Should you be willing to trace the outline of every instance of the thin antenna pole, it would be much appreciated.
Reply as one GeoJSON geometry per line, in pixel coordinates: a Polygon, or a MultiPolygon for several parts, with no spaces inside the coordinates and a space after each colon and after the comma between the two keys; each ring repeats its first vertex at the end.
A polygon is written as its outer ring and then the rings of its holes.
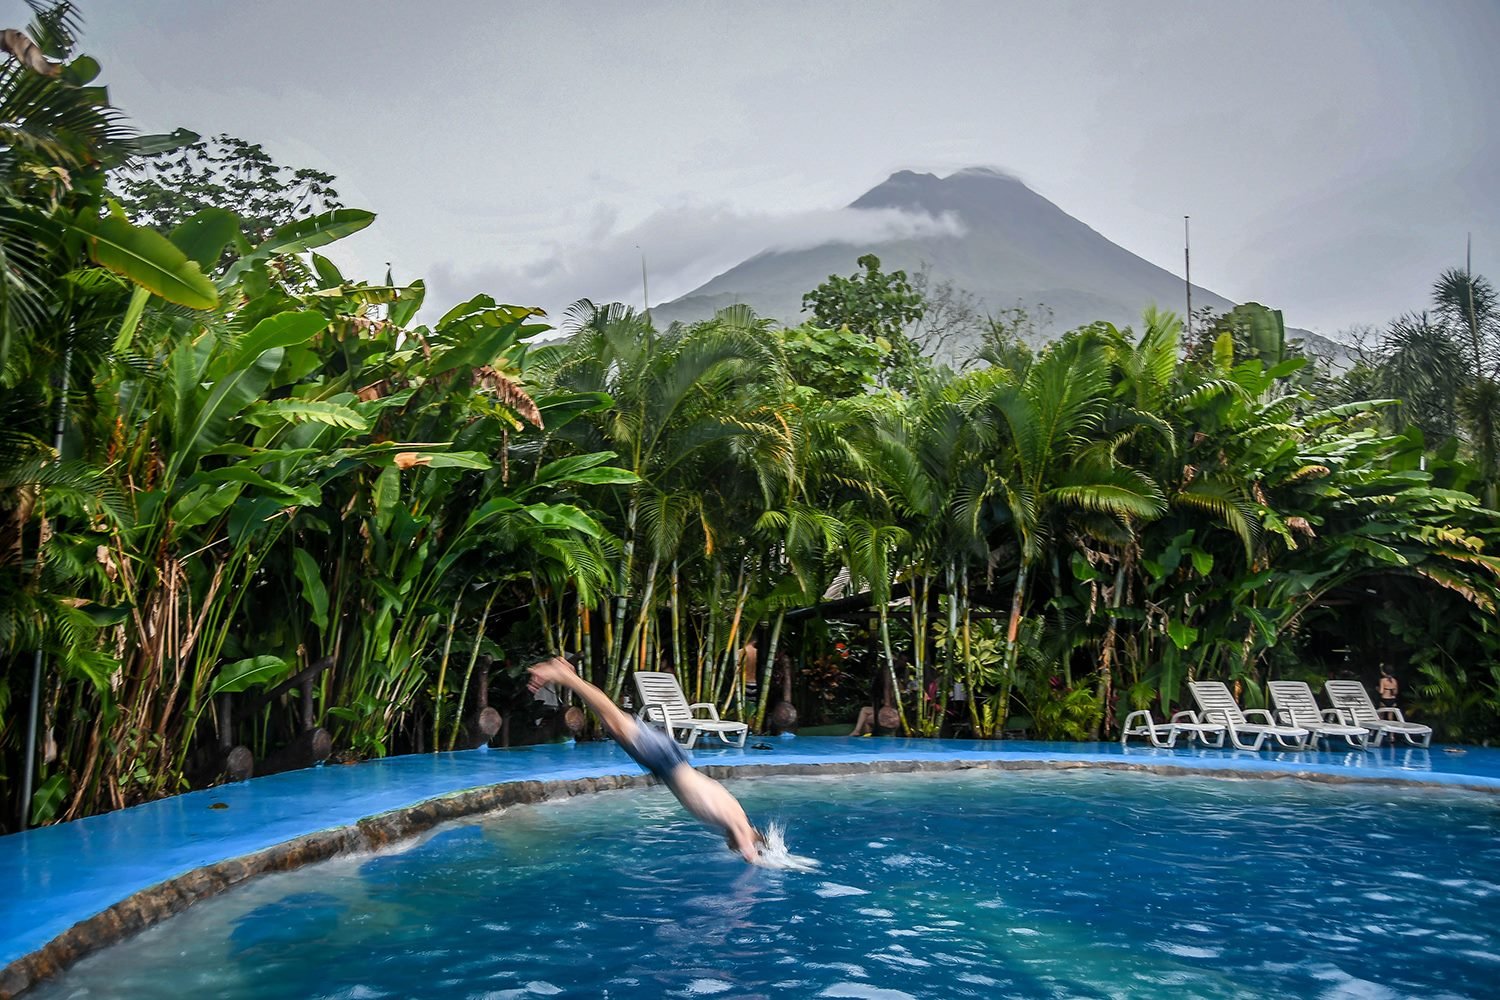
{"type": "Polygon", "coordinates": [[[1191,341],[1193,320],[1191,274],[1190,267],[1190,249],[1189,216],[1184,215],[1184,250],[1186,297],[1186,328],[1189,341],[1191,341]]]}
{"type": "Polygon", "coordinates": [[[1481,348],[1477,326],[1477,318],[1474,303],[1474,285],[1472,269],[1472,232],[1468,232],[1466,239],[1465,296],[1467,300],[1467,310],[1471,336],[1475,352],[1475,368],[1476,374],[1481,373],[1483,369],[1481,348]]]}
{"type": "Polygon", "coordinates": [[[644,251],[638,244],[636,249],[640,250],[643,294],[643,303],[645,316],[648,326],[651,322],[649,300],[649,294],[647,282],[647,269],[644,251]]]}

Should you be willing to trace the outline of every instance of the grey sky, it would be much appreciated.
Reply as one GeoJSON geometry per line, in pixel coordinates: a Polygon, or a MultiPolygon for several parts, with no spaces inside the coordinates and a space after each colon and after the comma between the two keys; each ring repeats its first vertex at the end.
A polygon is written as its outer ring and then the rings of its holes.
{"type": "MultiPolygon", "coordinates": [[[[1491,2],[1019,3],[507,3],[478,0],[83,0],[86,51],[101,59],[113,98],[148,132],[180,126],[261,141],[278,160],[333,172],[346,203],[375,210],[380,220],[333,256],[373,280],[390,260],[399,280],[425,276],[440,307],[475,291],[555,309],[576,297],[640,299],[638,244],[650,262],[652,300],[675,297],[766,245],[800,243],[849,225],[837,210],[898,167],[940,172],[978,163],[1002,167],[1117,243],[1180,274],[1182,214],[1193,215],[1194,281],[1235,299],[1254,299],[1286,309],[1289,323],[1327,333],[1423,307],[1438,271],[1462,263],[1465,232],[1474,232],[1475,270],[1500,278],[1500,4],[1491,2]]],[[[6,26],[24,21],[20,0],[0,0],[6,26]]]]}

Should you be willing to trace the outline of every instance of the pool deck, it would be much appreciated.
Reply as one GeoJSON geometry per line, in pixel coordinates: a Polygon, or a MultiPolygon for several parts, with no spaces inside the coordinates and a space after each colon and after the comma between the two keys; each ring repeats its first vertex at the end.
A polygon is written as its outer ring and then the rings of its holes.
{"type": "MultiPolygon", "coordinates": [[[[197,791],[86,819],[0,837],[0,968],[41,948],[66,930],[140,891],[187,872],[438,797],[508,782],[565,780],[640,774],[640,769],[611,741],[396,757],[349,766],[323,766],[197,791]]],[[[877,761],[978,761],[1163,766],[1256,774],[1328,775],[1344,779],[1411,782],[1500,792],[1500,749],[1467,748],[1464,754],[1404,747],[1358,752],[1244,752],[1235,750],[1122,748],[1117,744],[1061,744],[882,738],[810,737],[752,739],[745,749],[699,748],[692,753],[697,766],[861,764],[877,761]]]]}

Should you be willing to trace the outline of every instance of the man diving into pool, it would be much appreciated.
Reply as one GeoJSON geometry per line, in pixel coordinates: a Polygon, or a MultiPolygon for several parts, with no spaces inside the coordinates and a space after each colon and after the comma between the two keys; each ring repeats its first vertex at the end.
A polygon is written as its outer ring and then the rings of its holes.
{"type": "Polygon", "coordinates": [[[617,742],[635,761],[665,784],[685,809],[703,823],[720,831],[729,847],[751,864],[759,862],[759,848],[765,844],[764,835],[751,824],[738,800],[718,782],[691,768],[685,750],[668,734],[640,723],[615,705],[603,691],[581,678],[570,664],[556,656],[530,666],[529,689],[534,693],[550,682],[575,691],[597,715],[617,742]]]}

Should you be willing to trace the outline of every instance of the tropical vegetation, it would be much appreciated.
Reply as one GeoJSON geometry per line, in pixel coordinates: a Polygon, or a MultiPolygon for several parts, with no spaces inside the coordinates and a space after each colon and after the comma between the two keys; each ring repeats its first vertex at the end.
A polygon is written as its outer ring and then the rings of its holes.
{"type": "Polygon", "coordinates": [[[517,739],[561,734],[517,678],[528,657],[567,648],[618,699],[635,669],[674,670],[689,695],[754,724],[848,720],[886,678],[900,729],[913,734],[1095,739],[1131,707],[1176,708],[1189,677],[1226,678],[1254,706],[1269,679],[1369,673],[1387,658],[1408,685],[1410,710],[1460,741],[1500,736],[1499,517],[1500,322],[1491,285],[1466,269],[1441,276],[1430,313],[1402,318],[1344,373],[1321,371],[1287,342],[1280,314],[1253,303],[1200,322],[1190,344],[1173,314],[1149,310],[1137,329],[1095,323],[1036,349],[1015,340],[1013,316],[993,322],[983,347],[955,371],[911,348],[924,296],[872,256],[809,293],[812,322],[785,328],[740,307],[663,331],[627,306],[579,301],[552,328],[538,310],[482,295],[458,304],[427,303],[423,282],[346,276],[323,251],[374,218],[339,204],[327,175],[281,169],[248,142],[136,134],[96,82],[98,64],[73,52],[78,18],[69,3],[39,5],[31,28],[0,35],[0,798],[8,827],[87,815],[222,779],[234,746],[264,765],[317,731],[347,758],[476,745],[473,709],[493,706],[517,739]],[[260,183],[223,183],[226,161],[260,172],[260,183]],[[302,179],[296,198],[261,196],[289,176],[302,179]],[[753,640],[756,674],[740,667],[753,640]]]}

